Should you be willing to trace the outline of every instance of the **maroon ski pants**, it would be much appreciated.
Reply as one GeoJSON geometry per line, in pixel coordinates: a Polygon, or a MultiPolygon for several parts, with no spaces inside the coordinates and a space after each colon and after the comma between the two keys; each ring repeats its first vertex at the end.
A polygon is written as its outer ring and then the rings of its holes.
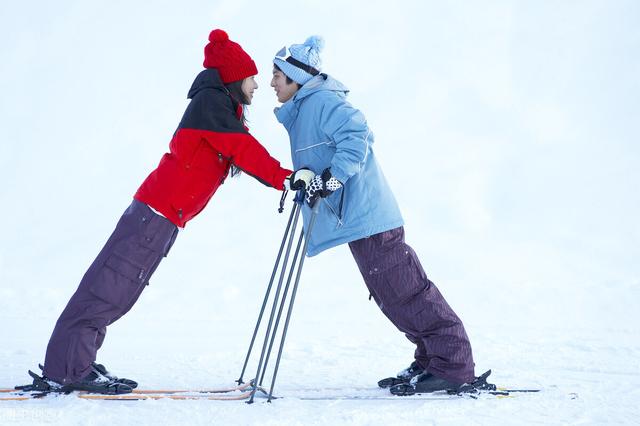
{"type": "Polygon", "coordinates": [[[404,227],[400,227],[349,243],[350,248],[371,295],[382,311],[397,328],[404,333],[408,339],[416,345],[415,359],[426,371],[438,377],[457,383],[465,383],[472,382],[474,378],[474,365],[470,343],[462,322],[448,304],[433,282],[428,279],[413,249],[404,242],[404,227]]]}
{"type": "Polygon", "coordinates": [[[134,199],[119,221],[114,231],[99,254],[87,271],[57,322],[48,345],[44,367],[44,375],[48,378],[63,384],[73,383],[86,376],[91,370],[91,365],[96,359],[96,354],[104,340],[107,327],[128,312],[138,299],[162,259],[166,256],[178,233],[178,228],[168,220],[152,211],[147,205],[134,199]]]}

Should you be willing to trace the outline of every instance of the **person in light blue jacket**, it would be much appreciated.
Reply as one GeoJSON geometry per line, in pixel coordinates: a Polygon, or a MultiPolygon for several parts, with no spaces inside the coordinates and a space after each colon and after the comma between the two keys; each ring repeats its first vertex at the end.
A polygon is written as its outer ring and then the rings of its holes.
{"type": "MultiPolygon", "coordinates": [[[[373,152],[374,135],[369,129],[362,113],[352,107],[345,99],[348,90],[343,84],[329,76],[324,77],[319,75],[306,83],[297,93],[294,100],[283,105],[276,114],[289,133],[291,141],[291,150],[294,167],[299,168],[306,167],[318,173],[330,168],[333,178],[344,184],[330,196],[322,199],[313,234],[309,237],[308,256],[313,256],[329,248],[402,226],[403,220],[398,206],[373,152]]],[[[306,226],[309,216],[309,206],[302,209],[306,226]]]]}
{"type": "Polygon", "coordinates": [[[349,90],[340,82],[320,70],[320,52],[324,43],[319,36],[311,36],[304,43],[282,48],[274,58],[272,86],[282,106],[274,110],[277,119],[286,129],[290,137],[291,153],[296,175],[315,174],[305,187],[306,202],[302,209],[304,223],[307,230],[312,206],[316,202],[321,203],[312,233],[308,237],[308,256],[314,256],[337,245],[348,244],[370,292],[382,311],[416,346],[413,363],[395,377],[379,381],[380,387],[389,387],[392,393],[400,395],[447,390],[460,391],[476,381],[471,346],[462,322],[447,303],[433,282],[428,279],[414,251],[405,241],[402,215],[374,153],[374,137],[363,114],[346,100],[349,90]]]}

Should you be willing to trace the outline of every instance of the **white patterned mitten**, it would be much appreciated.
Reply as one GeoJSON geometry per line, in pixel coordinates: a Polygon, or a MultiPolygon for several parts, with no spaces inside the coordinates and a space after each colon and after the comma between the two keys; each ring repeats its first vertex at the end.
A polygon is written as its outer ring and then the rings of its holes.
{"type": "Polygon", "coordinates": [[[343,186],[341,182],[334,177],[333,177],[329,168],[328,168],[323,171],[321,175],[316,175],[307,186],[305,199],[309,206],[313,206],[318,198],[323,198],[327,197],[343,186]]]}

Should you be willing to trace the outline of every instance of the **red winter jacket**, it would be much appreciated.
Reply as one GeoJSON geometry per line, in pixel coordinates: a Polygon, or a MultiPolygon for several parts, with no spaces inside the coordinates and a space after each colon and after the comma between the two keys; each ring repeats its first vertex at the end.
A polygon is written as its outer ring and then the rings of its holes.
{"type": "Polygon", "coordinates": [[[147,177],[138,190],[134,198],[152,207],[178,226],[182,227],[203,209],[226,177],[232,164],[269,186],[283,191],[284,179],[292,172],[279,166],[280,165],[254,137],[250,135],[239,119],[228,91],[222,83],[216,69],[206,69],[197,76],[189,92],[188,96],[191,100],[170,143],[170,151],[163,156],[157,168],[147,177]]]}

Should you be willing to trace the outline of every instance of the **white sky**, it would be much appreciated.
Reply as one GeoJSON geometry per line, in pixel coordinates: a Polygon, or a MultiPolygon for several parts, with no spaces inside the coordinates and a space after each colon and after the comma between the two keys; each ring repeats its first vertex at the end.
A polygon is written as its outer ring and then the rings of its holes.
{"type": "MultiPolygon", "coordinates": [[[[609,285],[627,289],[616,295],[638,295],[640,192],[638,186],[640,87],[640,3],[635,1],[414,1],[298,1],[294,2],[204,1],[109,1],[2,2],[0,8],[0,219],[5,225],[0,244],[0,286],[4,289],[61,287],[64,301],[111,231],[141,181],[156,166],[186,106],[186,92],[202,66],[202,53],[210,29],[223,28],[252,55],[258,66],[260,87],[250,112],[251,131],[285,165],[290,166],[287,136],[271,112],[277,101],[269,85],[271,58],[282,45],[301,42],[311,33],[325,36],[324,70],[350,87],[352,103],[364,112],[376,137],[376,150],[406,219],[407,238],[436,282],[453,283],[448,295],[464,300],[471,287],[491,285],[496,297],[519,288],[526,297],[537,297],[539,289],[557,289],[558,304],[569,300],[579,291],[600,291],[609,285]]],[[[238,263],[248,254],[269,265],[284,219],[275,213],[279,195],[246,176],[224,185],[204,213],[191,222],[178,239],[171,264],[162,268],[166,278],[188,275],[190,282],[211,285],[207,262],[238,263]]],[[[309,262],[311,269],[333,261],[337,271],[358,279],[348,251],[342,247],[309,262]]]]}

